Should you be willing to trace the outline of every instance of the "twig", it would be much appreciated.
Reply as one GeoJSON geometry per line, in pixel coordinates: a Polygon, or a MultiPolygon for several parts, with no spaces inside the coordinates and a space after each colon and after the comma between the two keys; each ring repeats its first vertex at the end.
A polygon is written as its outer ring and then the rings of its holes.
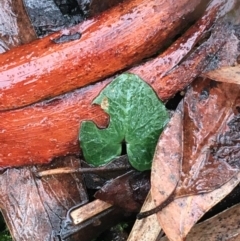
{"type": "Polygon", "coordinates": [[[102,173],[111,171],[112,172],[117,171],[128,170],[129,168],[130,167],[106,168],[105,166],[103,167],[83,168],[80,168],[76,169],[67,167],[52,169],[43,171],[36,173],[36,176],[40,178],[45,176],[56,175],[68,174],[79,173],[102,173]]]}
{"type": "Polygon", "coordinates": [[[108,203],[98,199],[97,199],[92,202],[88,203],[88,204],[81,207],[75,209],[70,212],[69,215],[71,218],[73,223],[76,225],[87,220],[100,213],[111,207],[112,207],[112,205],[108,203]]]}

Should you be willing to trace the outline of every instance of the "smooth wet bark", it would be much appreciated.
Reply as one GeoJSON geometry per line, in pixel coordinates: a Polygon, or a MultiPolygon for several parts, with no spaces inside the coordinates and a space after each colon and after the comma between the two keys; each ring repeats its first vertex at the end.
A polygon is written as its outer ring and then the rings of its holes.
{"type": "MultiPolygon", "coordinates": [[[[87,203],[88,199],[82,180],[82,175],[77,174],[69,175],[62,175],[58,177],[52,176],[40,179],[36,177],[35,172],[51,168],[64,167],[80,168],[80,161],[74,157],[67,157],[69,158],[59,159],[50,165],[44,167],[34,166],[17,169],[6,169],[0,176],[0,207],[13,239],[17,241],[51,241],[56,240],[56,235],[60,232],[62,221],[66,216],[68,209],[75,205],[87,203]]],[[[6,50],[16,45],[26,43],[36,38],[35,34],[26,14],[21,1],[17,0],[13,2],[9,0],[4,0],[0,2],[0,22],[5,24],[4,20],[9,20],[6,25],[0,25],[7,27],[4,30],[4,37],[0,37],[1,43],[4,43],[5,48],[0,51],[6,50]],[[2,19],[3,15],[6,18],[2,19]]],[[[70,240],[80,240],[77,235],[70,240]]],[[[18,158],[15,156],[11,156],[12,159],[18,158]]]]}
{"type": "MultiPolygon", "coordinates": [[[[1,123],[0,126],[0,144],[4,147],[0,155],[0,166],[4,167],[9,166],[18,166],[35,163],[47,163],[51,161],[53,157],[69,154],[79,153],[78,131],[81,121],[86,120],[91,120],[101,127],[106,127],[108,120],[108,116],[103,112],[99,106],[92,106],[92,102],[98,94],[112,79],[111,78],[94,85],[80,89],[47,101],[37,103],[37,104],[15,110],[0,112],[1,123]],[[12,159],[11,155],[16,156],[16,159],[12,159]]],[[[221,23],[217,25],[209,39],[205,41],[193,52],[196,45],[205,35],[209,30],[217,17],[222,6],[222,1],[216,1],[217,3],[211,6],[200,20],[162,54],[146,63],[130,69],[129,72],[137,74],[152,86],[161,99],[166,100],[185,87],[198,75],[202,73],[226,41],[232,29],[227,24],[221,23]]]]}
{"type": "Polygon", "coordinates": [[[170,2],[166,1],[144,0],[128,0],[105,12],[95,18],[86,21],[69,29],[63,30],[29,44],[18,47],[0,56],[0,110],[6,110],[19,108],[42,100],[51,98],[78,88],[88,85],[113,74],[132,65],[140,62],[141,60],[154,54],[170,39],[178,34],[189,21],[195,20],[199,13],[194,15],[194,17],[189,17],[199,5],[206,4],[206,0],[174,0],[170,2]]]}

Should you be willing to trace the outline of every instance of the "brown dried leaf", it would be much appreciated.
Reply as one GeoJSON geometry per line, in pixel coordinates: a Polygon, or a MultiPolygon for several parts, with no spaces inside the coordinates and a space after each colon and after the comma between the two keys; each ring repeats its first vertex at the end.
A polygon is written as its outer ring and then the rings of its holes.
{"type": "Polygon", "coordinates": [[[230,193],[233,189],[240,181],[240,174],[232,179],[221,187],[211,192],[200,195],[189,196],[176,199],[162,211],[157,214],[159,221],[163,230],[164,230],[170,241],[183,241],[186,236],[197,221],[212,207],[222,200],[226,195],[230,193]]]}
{"type": "Polygon", "coordinates": [[[238,133],[240,128],[240,116],[238,112],[240,104],[239,91],[240,93],[240,86],[232,84],[220,83],[207,79],[199,79],[194,82],[193,86],[188,92],[184,101],[184,105],[180,104],[178,109],[167,128],[162,135],[157,146],[152,169],[152,195],[157,206],[168,198],[170,194],[174,191],[175,200],[167,207],[162,211],[158,213],[158,218],[163,229],[171,241],[182,241],[191,228],[204,213],[229,193],[238,184],[239,180],[240,152],[239,154],[240,136],[238,133]],[[188,197],[190,195],[195,195],[201,193],[207,193],[200,195],[188,197]],[[174,190],[177,182],[177,187],[175,191],[174,190]],[[180,128],[183,124],[183,130],[180,128]]]}
{"type": "MultiPolygon", "coordinates": [[[[201,223],[196,225],[186,237],[186,241],[214,241],[218,240],[225,241],[238,241],[240,238],[239,217],[240,215],[240,206],[239,204],[232,207],[205,221],[201,223]]],[[[168,241],[167,237],[163,237],[160,241],[168,241]]]]}
{"type": "Polygon", "coordinates": [[[183,124],[184,128],[183,147],[183,154],[181,176],[176,195],[181,196],[200,193],[213,190],[226,182],[239,172],[238,166],[231,161],[239,161],[237,156],[233,154],[229,161],[218,155],[222,145],[225,145],[225,150],[232,147],[227,146],[231,143],[233,149],[235,144],[238,145],[238,141],[233,134],[235,126],[240,124],[240,123],[233,124],[231,120],[239,118],[235,108],[240,100],[238,97],[240,90],[239,86],[228,84],[219,84],[208,79],[199,79],[194,83],[192,88],[185,97],[184,104],[184,119],[183,124]]]}
{"type": "Polygon", "coordinates": [[[222,82],[231,83],[240,84],[240,65],[235,65],[237,66],[227,66],[211,71],[210,71],[203,75],[207,77],[209,77],[208,78],[222,82]]]}
{"type": "Polygon", "coordinates": [[[99,199],[122,208],[130,212],[138,212],[140,209],[150,189],[149,172],[138,172],[132,170],[123,175],[120,176],[112,180],[107,182],[100,190],[95,193],[95,197],[99,199]]]}
{"type": "MultiPolygon", "coordinates": [[[[182,153],[182,128],[183,124],[182,115],[182,108],[178,108],[168,124],[166,128],[162,134],[156,148],[153,160],[151,176],[151,188],[152,196],[154,200],[156,205],[158,205],[167,199],[167,198],[173,191],[177,183],[180,178],[180,173],[182,153]]],[[[182,107],[182,102],[179,106],[182,107]]]]}

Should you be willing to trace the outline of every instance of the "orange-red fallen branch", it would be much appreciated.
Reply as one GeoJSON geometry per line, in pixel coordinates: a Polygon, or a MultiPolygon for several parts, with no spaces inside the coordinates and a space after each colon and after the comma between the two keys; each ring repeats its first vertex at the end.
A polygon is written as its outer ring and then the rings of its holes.
{"type": "Polygon", "coordinates": [[[0,110],[14,109],[56,96],[97,81],[137,62],[155,53],[167,39],[179,33],[183,27],[187,22],[186,17],[193,12],[200,3],[206,2],[202,0],[177,0],[167,1],[145,0],[128,0],[123,3],[107,11],[96,18],[85,22],[68,30],[64,30],[43,39],[35,41],[27,45],[18,47],[0,56],[0,110]],[[59,44],[53,41],[63,35],[70,35],[79,39],[59,44]]]}
{"type": "MultiPolygon", "coordinates": [[[[72,153],[76,153],[80,152],[78,140],[78,130],[82,120],[92,120],[102,127],[106,126],[108,122],[108,116],[101,110],[99,106],[91,106],[92,101],[98,94],[112,79],[108,79],[98,83],[66,94],[51,100],[38,103],[27,107],[9,111],[0,112],[0,142],[1,146],[0,159],[0,167],[15,166],[30,164],[45,163],[50,162],[53,157],[72,153]]],[[[224,29],[221,29],[212,34],[209,40],[204,43],[195,51],[186,60],[179,64],[182,59],[199,40],[204,34],[207,29],[211,26],[218,11],[219,7],[213,7],[190,29],[174,44],[164,53],[156,58],[144,64],[129,70],[131,72],[139,75],[153,87],[161,99],[165,100],[171,97],[175,93],[187,85],[204,69],[211,59],[209,56],[213,56],[224,43],[226,35],[221,35],[224,29]],[[178,64],[179,66],[172,68],[178,64]]]]}

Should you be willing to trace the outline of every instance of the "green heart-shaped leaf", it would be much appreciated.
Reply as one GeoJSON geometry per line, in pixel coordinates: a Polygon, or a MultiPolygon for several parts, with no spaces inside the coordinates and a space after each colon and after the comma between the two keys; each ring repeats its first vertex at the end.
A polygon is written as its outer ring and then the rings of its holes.
{"type": "Polygon", "coordinates": [[[143,171],[151,168],[151,164],[156,144],[159,136],[169,119],[169,116],[164,105],[159,99],[151,87],[137,76],[133,74],[125,73],[118,77],[105,87],[93,103],[100,105],[104,111],[110,115],[110,122],[108,128],[104,129],[99,129],[92,121],[84,121],[81,125],[79,137],[84,156],[87,162],[95,166],[103,165],[107,163],[117,156],[121,154],[122,144],[124,141],[126,144],[127,152],[131,165],[138,170],[143,171]]]}

